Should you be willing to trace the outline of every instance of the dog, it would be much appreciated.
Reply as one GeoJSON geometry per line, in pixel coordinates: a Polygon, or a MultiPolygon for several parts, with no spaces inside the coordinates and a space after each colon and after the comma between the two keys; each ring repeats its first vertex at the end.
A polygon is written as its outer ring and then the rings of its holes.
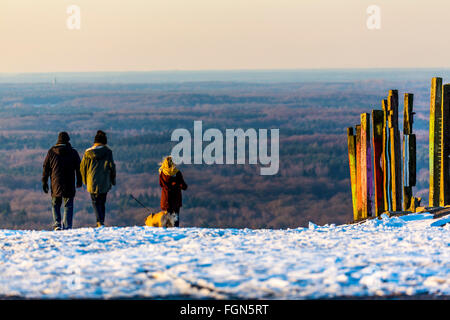
{"type": "Polygon", "coordinates": [[[166,211],[162,211],[160,212],[151,214],[146,218],[145,225],[151,227],[163,227],[167,228],[174,227],[176,222],[178,218],[176,213],[169,213],[166,211]]]}

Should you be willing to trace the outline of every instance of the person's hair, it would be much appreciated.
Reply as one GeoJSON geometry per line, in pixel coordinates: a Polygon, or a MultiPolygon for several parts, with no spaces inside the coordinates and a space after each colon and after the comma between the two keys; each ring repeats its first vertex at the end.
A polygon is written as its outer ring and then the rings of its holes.
{"type": "Polygon", "coordinates": [[[94,139],[94,143],[108,144],[107,143],[107,138],[106,133],[101,130],[98,130],[94,139]]]}
{"type": "Polygon", "coordinates": [[[57,144],[67,144],[70,140],[70,138],[67,132],[63,131],[58,134],[57,144]]]}

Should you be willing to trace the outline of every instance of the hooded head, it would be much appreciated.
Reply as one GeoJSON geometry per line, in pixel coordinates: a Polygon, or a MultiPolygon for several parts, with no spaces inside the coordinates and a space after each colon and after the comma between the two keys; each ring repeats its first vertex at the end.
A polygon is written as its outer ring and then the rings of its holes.
{"type": "Polygon", "coordinates": [[[58,135],[57,145],[58,144],[65,144],[69,143],[70,139],[70,138],[67,132],[60,132],[58,135]]]}
{"type": "Polygon", "coordinates": [[[165,158],[161,164],[160,162],[161,167],[159,169],[159,173],[161,173],[161,172],[168,176],[172,176],[177,174],[176,173],[179,171],[178,169],[173,161],[171,156],[169,156],[165,158]]]}
{"type": "Polygon", "coordinates": [[[98,143],[106,145],[107,144],[107,140],[106,133],[101,130],[98,130],[96,135],[94,139],[94,143],[98,143]]]}

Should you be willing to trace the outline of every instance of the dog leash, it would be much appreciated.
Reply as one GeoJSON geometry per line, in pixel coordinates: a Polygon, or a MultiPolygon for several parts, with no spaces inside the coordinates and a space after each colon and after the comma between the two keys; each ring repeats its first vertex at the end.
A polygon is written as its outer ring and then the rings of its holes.
{"type": "Polygon", "coordinates": [[[152,210],[151,210],[147,207],[144,205],[137,199],[131,194],[130,193],[130,197],[134,199],[134,200],[144,208],[150,212],[150,214],[152,214],[153,216],[152,210]]]}

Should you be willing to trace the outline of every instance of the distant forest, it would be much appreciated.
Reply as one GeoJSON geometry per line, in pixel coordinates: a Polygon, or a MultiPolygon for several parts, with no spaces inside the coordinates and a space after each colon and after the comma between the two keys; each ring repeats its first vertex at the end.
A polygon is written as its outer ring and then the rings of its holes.
{"type": "MultiPolygon", "coordinates": [[[[85,149],[91,146],[97,129],[105,130],[117,164],[117,184],[108,196],[106,226],[143,225],[148,212],[129,197],[131,193],[153,211],[159,210],[160,188],[158,182],[158,164],[171,150],[176,143],[170,141],[172,131],[178,128],[186,128],[192,132],[194,120],[203,120],[203,129],[217,128],[223,131],[228,128],[280,129],[280,170],[275,176],[260,176],[258,165],[179,165],[189,187],[183,195],[183,207],[180,215],[182,227],[291,228],[307,226],[309,220],[317,224],[346,223],[352,220],[352,212],[347,149],[346,127],[357,125],[360,113],[381,108],[381,101],[387,94],[389,89],[399,89],[401,115],[403,92],[415,93],[415,119],[414,130],[418,137],[418,183],[415,194],[425,198],[422,204],[427,203],[428,171],[428,143],[429,83],[407,81],[394,82],[378,81],[292,83],[270,83],[206,82],[151,84],[0,84],[0,228],[25,229],[51,229],[50,195],[43,193],[41,187],[42,164],[48,150],[55,142],[59,131],[69,131],[72,145],[82,157],[85,149]]],[[[76,190],[74,227],[91,227],[96,223],[87,192],[84,187],[76,190]]]]}

